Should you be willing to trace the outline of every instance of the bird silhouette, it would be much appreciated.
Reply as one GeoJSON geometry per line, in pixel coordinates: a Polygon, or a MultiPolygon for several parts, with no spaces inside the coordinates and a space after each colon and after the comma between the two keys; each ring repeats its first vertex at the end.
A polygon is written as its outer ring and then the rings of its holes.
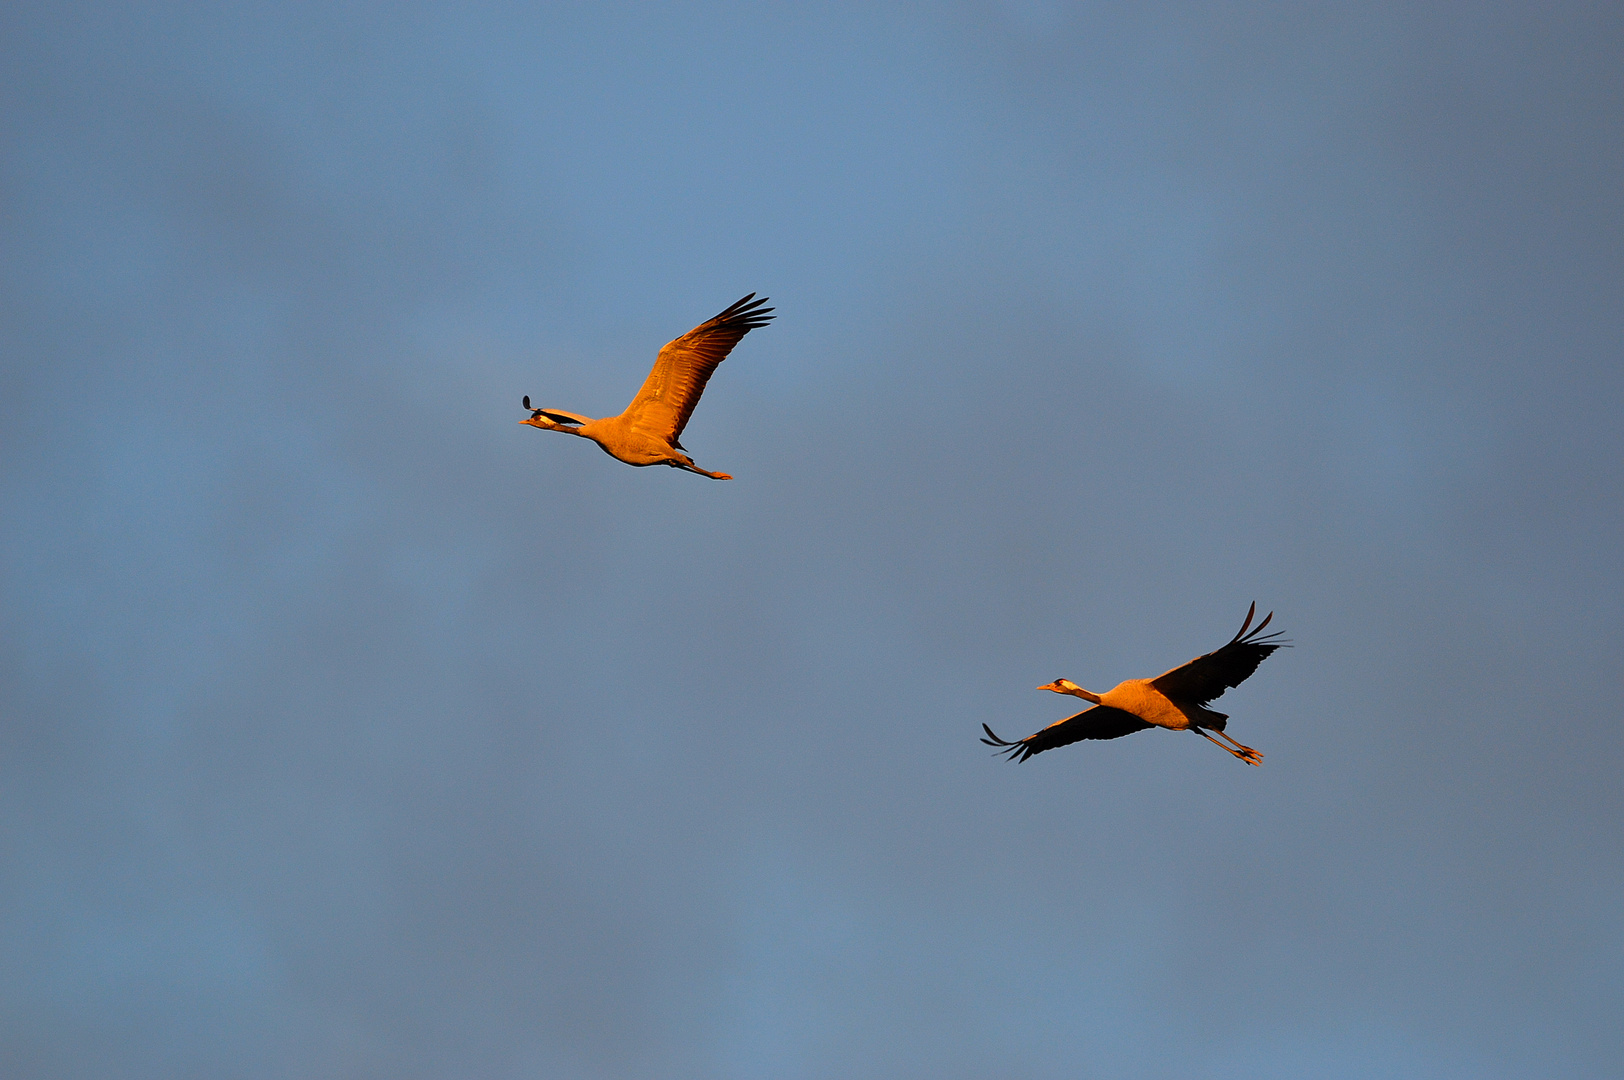
{"type": "Polygon", "coordinates": [[[532,408],[528,394],[522,404],[532,415],[521,422],[541,429],[560,431],[590,439],[612,457],[636,467],[664,464],[719,480],[732,480],[730,475],[699,468],[678,441],[712,373],[746,333],[771,321],[771,308],[761,307],[768,299],[755,300],[752,292],[714,317],[663,346],[641,389],[621,414],[599,420],[556,408],[532,408]]]}
{"type": "Polygon", "coordinates": [[[1252,675],[1262,661],[1280,647],[1290,647],[1288,642],[1274,640],[1282,633],[1261,634],[1272,618],[1272,611],[1248,634],[1256,606],[1254,601],[1239,632],[1226,645],[1152,679],[1128,679],[1103,694],[1095,694],[1063,678],[1037,688],[1090,700],[1096,706],[1053,724],[1024,739],[1012,742],[999,738],[985,722],[983,743],[993,746],[1013,760],[1023,761],[1038,753],[1078,741],[1114,739],[1154,726],[1175,730],[1193,730],[1243,761],[1259,767],[1263,754],[1234,740],[1225,733],[1228,716],[1205,707],[1252,675]],[[1216,731],[1230,746],[1209,734],[1216,731]]]}

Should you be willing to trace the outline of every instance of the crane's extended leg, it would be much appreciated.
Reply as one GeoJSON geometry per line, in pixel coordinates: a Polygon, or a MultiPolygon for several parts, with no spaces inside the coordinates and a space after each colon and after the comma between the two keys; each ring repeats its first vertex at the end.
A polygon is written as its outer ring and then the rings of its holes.
{"type": "Polygon", "coordinates": [[[1251,765],[1258,766],[1262,764],[1260,755],[1255,751],[1248,748],[1243,751],[1236,750],[1214,738],[1206,731],[1198,727],[1190,728],[1227,752],[1251,765]]]}
{"type": "Polygon", "coordinates": [[[666,460],[664,463],[671,467],[684,469],[717,480],[730,480],[734,478],[730,475],[724,473],[707,471],[697,466],[690,458],[682,457],[666,460]]]}
{"type": "Polygon", "coordinates": [[[1219,736],[1234,746],[1241,750],[1255,754],[1260,758],[1266,755],[1261,752],[1241,744],[1228,735],[1226,731],[1219,729],[1214,729],[1219,736]]]}

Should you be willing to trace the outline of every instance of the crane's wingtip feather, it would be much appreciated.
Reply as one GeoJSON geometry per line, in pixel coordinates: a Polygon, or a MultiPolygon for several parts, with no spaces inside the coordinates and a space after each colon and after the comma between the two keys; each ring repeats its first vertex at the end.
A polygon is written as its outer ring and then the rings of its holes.
{"type": "Polygon", "coordinates": [[[1237,633],[1232,639],[1231,643],[1242,640],[1250,626],[1255,613],[1255,600],[1251,605],[1241,627],[1237,633]]]}

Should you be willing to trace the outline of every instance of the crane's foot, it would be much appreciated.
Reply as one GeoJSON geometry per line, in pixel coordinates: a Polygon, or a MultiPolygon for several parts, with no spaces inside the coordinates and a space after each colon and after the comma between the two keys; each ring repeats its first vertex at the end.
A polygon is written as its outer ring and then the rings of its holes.
{"type": "MultiPolygon", "coordinates": [[[[1217,735],[1227,742],[1237,750],[1241,751],[1243,755],[1251,755],[1261,759],[1264,755],[1259,751],[1239,743],[1222,730],[1217,730],[1217,735]]],[[[1246,758],[1253,764],[1260,764],[1260,761],[1253,761],[1249,758],[1246,758]]]]}
{"type": "Polygon", "coordinates": [[[1207,731],[1199,727],[1191,728],[1215,745],[1236,757],[1254,766],[1261,766],[1263,755],[1254,749],[1244,746],[1225,736],[1225,740],[1234,745],[1226,745],[1225,741],[1220,741],[1207,731]]]}

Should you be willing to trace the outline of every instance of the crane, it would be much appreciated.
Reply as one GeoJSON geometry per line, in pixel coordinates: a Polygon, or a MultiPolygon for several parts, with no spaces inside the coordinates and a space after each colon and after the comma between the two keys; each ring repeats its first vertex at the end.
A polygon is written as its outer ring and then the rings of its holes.
{"type": "Polygon", "coordinates": [[[1012,742],[1001,739],[984,723],[985,737],[980,740],[1013,760],[1023,761],[1040,752],[1082,740],[1115,739],[1153,726],[1176,730],[1192,730],[1248,764],[1260,767],[1263,754],[1236,741],[1225,733],[1228,716],[1205,707],[1253,674],[1262,661],[1280,647],[1289,647],[1289,642],[1277,641],[1281,633],[1261,634],[1274,615],[1272,611],[1248,634],[1257,607],[1254,601],[1239,632],[1226,645],[1152,679],[1128,679],[1103,694],[1095,694],[1063,678],[1037,688],[1093,701],[1094,707],[1053,724],[1024,739],[1012,742]],[[1208,733],[1216,732],[1225,742],[1208,733]]]}
{"type": "Polygon", "coordinates": [[[719,480],[732,480],[729,474],[708,471],[697,466],[678,441],[712,373],[745,334],[770,322],[772,308],[762,308],[768,298],[756,300],[753,292],[660,349],[653,368],[636,396],[620,415],[597,420],[558,408],[532,408],[528,394],[523,397],[523,405],[532,415],[519,422],[546,430],[560,431],[590,439],[612,457],[636,467],[663,464],[719,480]]]}

